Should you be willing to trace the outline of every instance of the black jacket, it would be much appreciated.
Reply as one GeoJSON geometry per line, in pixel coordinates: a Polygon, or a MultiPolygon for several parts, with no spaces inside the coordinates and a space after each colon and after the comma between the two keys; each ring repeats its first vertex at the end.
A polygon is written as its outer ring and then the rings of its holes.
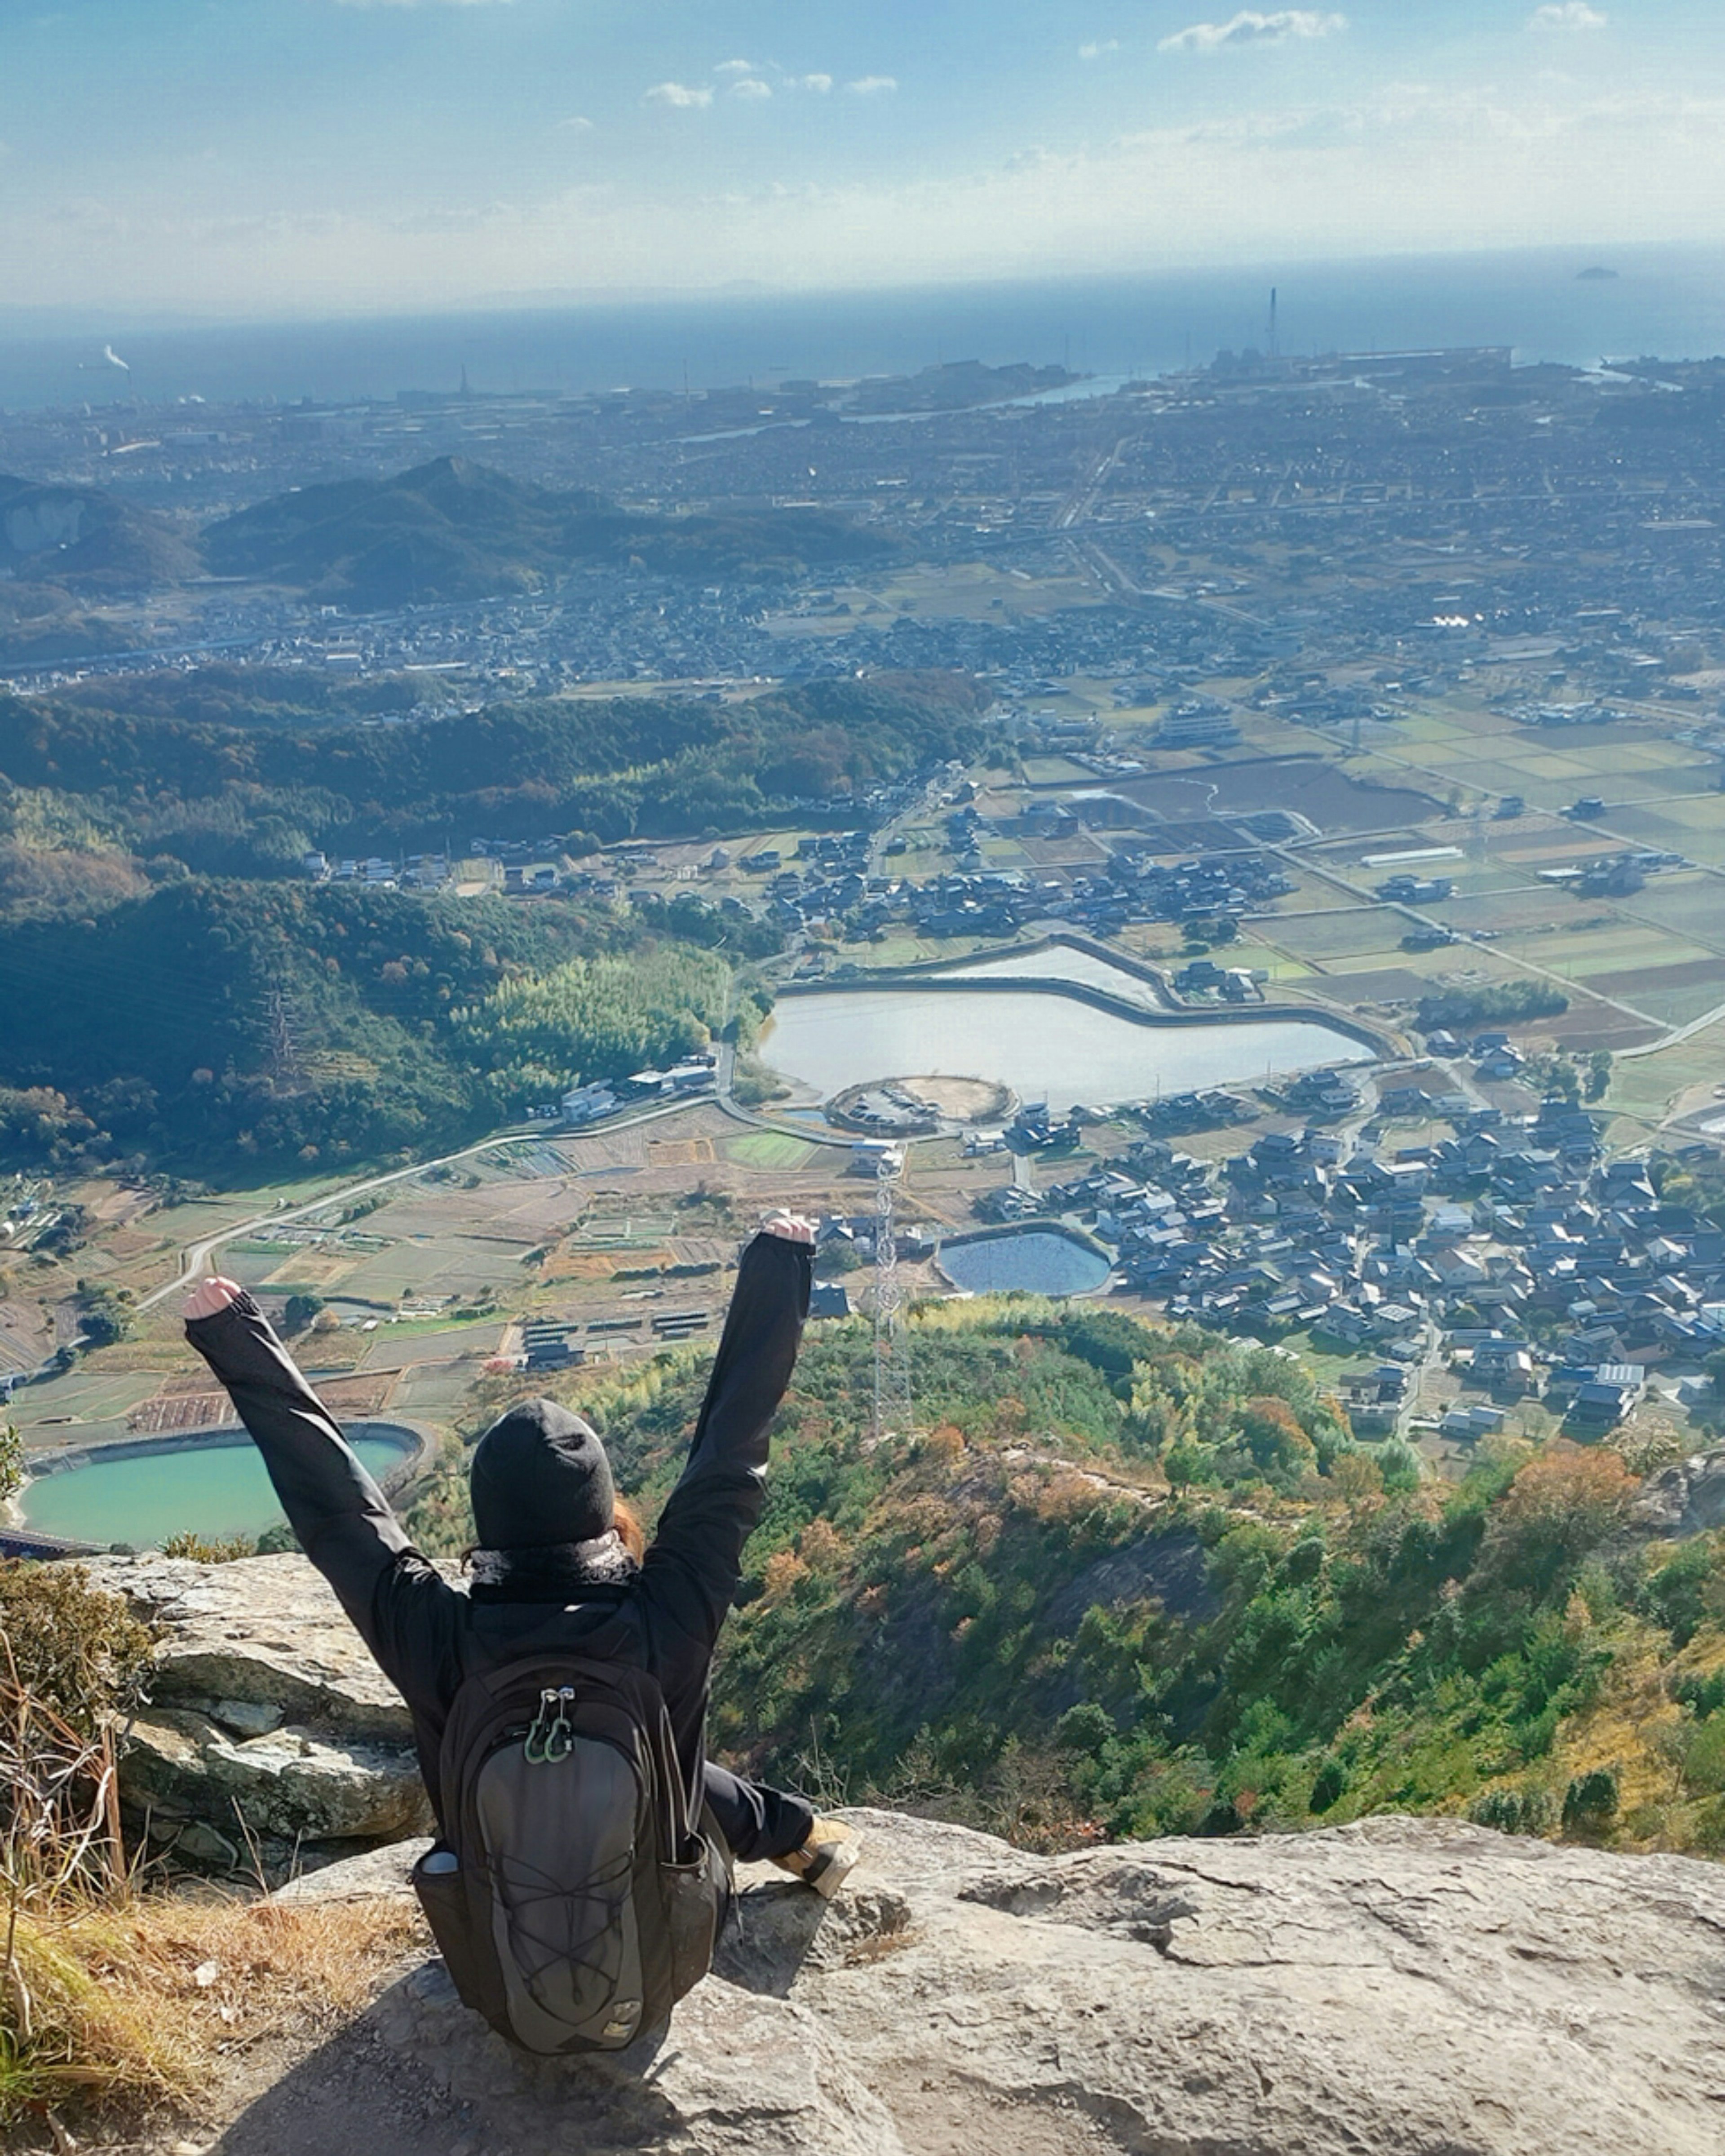
{"type": "Polygon", "coordinates": [[[248,1294],[215,1316],[187,1322],[187,1336],[224,1386],[260,1452],[295,1535],[411,1711],[422,1773],[441,1821],[438,1758],[447,1711],[467,1675],[526,1656],[562,1651],[643,1667],[657,1681],[667,1703],[692,1808],[697,1809],[711,1656],[740,1577],[742,1548],[762,1509],[769,1425],[789,1382],[808,1307],[812,1255],[808,1246],[763,1233],[747,1249],[688,1459],[638,1575],[619,1585],[582,1587],[575,1601],[547,1604],[457,1591],[413,1545],[381,1493],[248,1294]]]}

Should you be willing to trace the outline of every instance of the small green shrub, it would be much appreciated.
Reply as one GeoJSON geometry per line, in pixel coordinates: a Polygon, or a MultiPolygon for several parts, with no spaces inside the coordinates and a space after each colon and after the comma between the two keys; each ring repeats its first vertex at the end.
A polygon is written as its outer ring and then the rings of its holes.
{"type": "Polygon", "coordinates": [[[1683,1778],[1688,1788],[1698,1794],[1725,1794],[1725,1712],[1716,1712],[1702,1722],[1689,1737],[1683,1758],[1683,1778]]]}
{"type": "Polygon", "coordinates": [[[227,1563],[259,1553],[257,1539],[244,1536],[215,1538],[207,1537],[194,1531],[186,1529],[167,1537],[162,1546],[164,1556],[208,1563],[227,1563]]]}
{"type": "Polygon", "coordinates": [[[1348,1782],[1347,1772],[1339,1761],[1331,1758],[1323,1762],[1314,1779],[1309,1798],[1309,1809],[1315,1815],[1327,1813],[1338,1802],[1346,1791],[1348,1782]]]}
{"type": "Polygon", "coordinates": [[[1615,1774],[1608,1769],[1594,1769],[1570,1781],[1563,1799],[1562,1818],[1564,1831],[1586,1835],[1597,1834],[1607,1829],[1617,1813],[1620,1793],[1615,1774]]]}
{"type": "Polygon", "coordinates": [[[127,1712],[138,1702],[153,1651],[151,1635],[120,1597],[92,1589],[82,1568],[73,1564],[16,1560],[0,1563],[0,1676],[60,1717],[83,1737],[94,1735],[107,1717],[127,1712]]]}
{"type": "Polygon", "coordinates": [[[1476,1824],[1505,1834],[1537,1835],[1549,1831],[1556,1809],[1549,1793],[1540,1789],[1497,1789],[1486,1793],[1470,1808],[1469,1817],[1476,1824]]]}

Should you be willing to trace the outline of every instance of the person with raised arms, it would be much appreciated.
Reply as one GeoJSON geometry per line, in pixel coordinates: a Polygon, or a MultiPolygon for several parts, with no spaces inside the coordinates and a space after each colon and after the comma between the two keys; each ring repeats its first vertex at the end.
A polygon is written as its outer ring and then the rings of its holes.
{"type": "Polygon", "coordinates": [[[469,1483],[477,1539],[466,1593],[415,1548],[379,1490],[246,1291],[221,1277],[200,1281],[184,1302],[187,1336],[225,1389],[259,1450],[295,1536],[408,1707],[439,1836],[414,1871],[415,1887],[460,1994],[514,2043],[542,2054],[621,2048],[656,2025],[707,1968],[727,1903],[732,1861],[769,1860],[824,1896],[834,1894],[860,1854],[855,1835],[795,1795],[743,1780],[706,1758],[704,1731],[714,1650],[740,1578],[744,1544],[762,1512],[771,1423],[789,1383],[808,1308],[814,1229],[808,1220],[778,1213],[747,1246],[689,1454],[649,1547],[615,1488],[603,1444],[583,1417],[547,1399],[516,1402],[473,1447],[469,1483]]]}

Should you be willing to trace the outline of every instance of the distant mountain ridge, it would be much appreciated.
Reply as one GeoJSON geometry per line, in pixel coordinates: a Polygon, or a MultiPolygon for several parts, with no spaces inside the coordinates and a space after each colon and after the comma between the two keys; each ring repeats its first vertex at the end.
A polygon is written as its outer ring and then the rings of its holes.
{"type": "Polygon", "coordinates": [[[671,517],[633,513],[587,490],[554,491],[458,457],[443,457],[382,480],[354,480],[310,487],[270,498],[206,527],[203,542],[212,570],[290,585],[321,601],[360,609],[533,591],[576,565],[639,562],[661,573],[692,576],[792,575],[817,565],[880,559],[896,551],[891,541],[824,511],[787,510],[671,517]]]}

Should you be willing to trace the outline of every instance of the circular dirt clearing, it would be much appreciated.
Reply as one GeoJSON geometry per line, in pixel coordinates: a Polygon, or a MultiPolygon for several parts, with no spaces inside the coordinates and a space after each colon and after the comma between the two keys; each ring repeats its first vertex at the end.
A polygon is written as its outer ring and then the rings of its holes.
{"type": "Polygon", "coordinates": [[[988,1123],[1004,1120],[1016,1106],[1015,1097],[1008,1086],[981,1079],[934,1075],[903,1078],[896,1081],[910,1092],[932,1103],[943,1119],[959,1123],[988,1123]]]}

